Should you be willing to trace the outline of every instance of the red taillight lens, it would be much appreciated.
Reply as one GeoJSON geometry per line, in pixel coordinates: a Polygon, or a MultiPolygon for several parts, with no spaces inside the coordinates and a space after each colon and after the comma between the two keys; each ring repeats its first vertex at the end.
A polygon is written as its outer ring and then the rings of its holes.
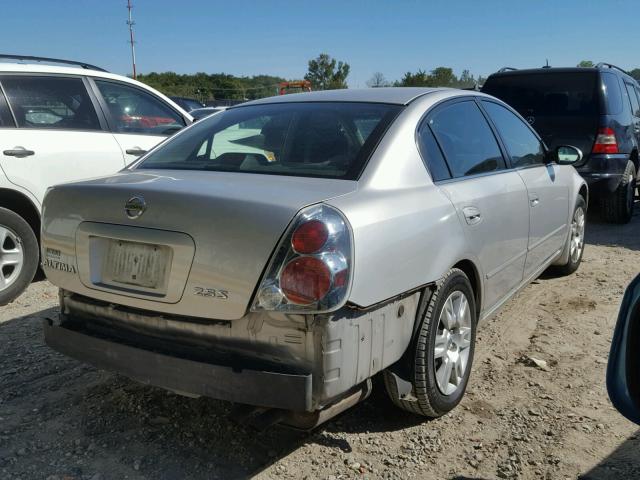
{"type": "Polygon", "coordinates": [[[614,131],[610,128],[599,128],[597,136],[591,153],[598,153],[613,154],[618,153],[618,146],[614,131]]]}
{"type": "Polygon", "coordinates": [[[301,305],[308,305],[322,299],[328,292],[331,286],[331,274],[327,265],[322,261],[314,257],[299,257],[290,261],[283,269],[280,276],[280,286],[284,294],[290,302],[301,305]]]}
{"type": "Polygon", "coordinates": [[[326,225],[322,221],[316,220],[310,220],[297,228],[293,234],[291,241],[293,249],[298,253],[303,254],[309,254],[317,252],[322,248],[328,239],[329,233],[326,225]]]}

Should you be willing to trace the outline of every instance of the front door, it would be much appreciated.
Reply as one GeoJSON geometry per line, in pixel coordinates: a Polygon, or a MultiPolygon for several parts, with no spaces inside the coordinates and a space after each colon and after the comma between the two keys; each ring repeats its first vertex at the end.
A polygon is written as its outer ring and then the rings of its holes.
{"type": "Polygon", "coordinates": [[[481,266],[484,286],[483,311],[489,311],[522,283],[529,230],[529,213],[527,193],[523,180],[515,171],[508,170],[496,138],[477,104],[472,99],[447,103],[436,108],[427,121],[445,157],[451,178],[437,182],[442,191],[447,195],[455,207],[466,234],[471,251],[481,266]]]}
{"type": "Polygon", "coordinates": [[[95,106],[88,94],[83,79],[79,77],[28,75],[4,75],[0,79],[17,128],[0,129],[0,166],[10,182],[29,190],[41,203],[48,187],[52,185],[112,174],[124,167],[124,159],[118,144],[111,133],[104,130],[96,113],[95,106]]]}
{"type": "Polygon", "coordinates": [[[529,233],[528,250],[524,274],[526,278],[532,275],[563,249],[568,232],[569,202],[568,183],[565,178],[561,178],[564,168],[554,164],[545,164],[545,149],[541,141],[528,125],[506,107],[493,101],[483,100],[482,105],[496,127],[509,155],[511,164],[523,181],[527,190],[529,210],[529,233]]]}

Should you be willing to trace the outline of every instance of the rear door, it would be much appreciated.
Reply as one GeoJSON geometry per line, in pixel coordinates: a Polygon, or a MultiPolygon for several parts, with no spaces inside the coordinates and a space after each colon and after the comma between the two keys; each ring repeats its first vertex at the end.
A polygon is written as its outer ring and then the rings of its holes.
{"type": "Polygon", "coordinates": [[[475,101],[469,100],[448,102],[436,108],[421,126],[421,141],[426,141],[432,132],[439,147],[431,152],[442,152],[446,165],[436,159],[429,160],[430,169],[435,182],[450,199],[455,207],[466,234],[471,251],[481,266],[484,285],[484,311],[489,310],[522,282],[529,231],[529,213],[527,193],[523,180],[516,172],[507,169],[502,152],[491,128],[475,101]]]}
{"type": "Polygon", "coordinates": [[[0,83],[8,101],[12,124],[17,128],[0,128],[0,165],[9,181],[29,191],[41,202],[48,187],[57,184],[111,174],[124,167],[124,159],[118,144],[97,111],[95,99],[88,92],[85,79],[75,76],[5,74],[0,77],[0,83]]]}
{"type": "Polygon", "coordinates": [[[147,151],[185,126],[186,122],[182,115],[162,99],[140,88],[121,82],[96,78],[89,81],[95,86],[94,90],[100,101],[108,123],[123,152],[127,165],[131,163],[147,151]]]}
{"type": "Polygon", "coordinates": [[[569,208],[569,197],[568,183],[563,175],[562,167],[555,164],[545,164],[545,147],[529,126],[508,109],[498,103],[482,99],[481,104],[494,124],[506,148],[512,166],[524,181],[527,189],[529,209],[529,237],[524,275],[526,279],[532,275],[562,249],[567,235],[569,208]]]}

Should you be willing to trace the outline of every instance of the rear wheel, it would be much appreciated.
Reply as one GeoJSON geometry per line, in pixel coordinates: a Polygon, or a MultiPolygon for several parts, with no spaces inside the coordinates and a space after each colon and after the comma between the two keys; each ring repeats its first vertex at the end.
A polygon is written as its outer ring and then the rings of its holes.
{"type": "Polygon", "coordinates": [[[385,386],[392,401],[399,407],[410,412],[429,417],[439,417],[449,412],[460,402],[466,390],[474,354],[476,327],[476,310],[473,291],[467,276],[460,269],[452,269],[439,284],[430,299],[419,331],[411,348],[413,352],[412,367],[411,391],[404,394],[399,394],[397,381],[392,371],[384,371],[385,386]]]}
{"type": "Polygon", "coordinates": [[[632,218],[634,206],[636,181],[636,168],[632,161],[628,161],[620,183],[617,189],[612,193],[607,195],[602,199],[603,215],[606,221],[614,223],[628,223],[632,218]]]}
{"type": "Polygon", "coordinates": [[[579,268],[584,251],[584,245],[586,218],[586,201],[580,196],[578,196],[572,219],[568,241],[565,248],[568,249],[568,260],[566,264],[553,267],[553,272],[559,275],[569,275],[575,272],[579,268]]]}
{"type": "Polygon", "coordinates": [[[6,305],[19,296],[28,286],[34,277],[37,269],[39,258],[39,251],[37,239],[33,231],[27,222],[18,215],[8,209],[0,208],[0,305],[6,305]]]}

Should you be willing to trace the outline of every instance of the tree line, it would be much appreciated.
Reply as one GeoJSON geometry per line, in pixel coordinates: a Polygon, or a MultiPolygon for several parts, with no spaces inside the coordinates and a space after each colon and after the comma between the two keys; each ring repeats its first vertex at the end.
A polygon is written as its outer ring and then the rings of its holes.
{"type": "MultiPolygon", "coordinates": [[[[205,73],[187,74],[178,74],[173,72],[153,73],[138,75],[139,80],[170,96],[194,97],[203,102],[209,100],[249,100],[271,96],[277,94],[278,84],[287,79],[277,76],[266,75],[244,76],[239,77],[223,73],[209,74],[205,73]]],[[[367,82],[367,86],[374,88],[392,86],[471,88],[483,84],[486,78],[474,75],[465,68],[458,77],[450,67],[440,66],[430,71],[419,69],[415,72],[408,71],[400,79],[388,81],[382,72],[375,72],[367,82]]],[[[309,60],[307,72],[303,78],[311,82],[312,90],[322,90],[348,88],[347,79],[350,72],[350,66],[347,62],[338,60],[325,53],[321,53],[316,58],[309,60]]],[[[577,67],[592,67],[596,64],[589,60],[584,60],[578,63],[577,67]]],[[[640,67],[628,73],[640,82],[640,67]]]]}

